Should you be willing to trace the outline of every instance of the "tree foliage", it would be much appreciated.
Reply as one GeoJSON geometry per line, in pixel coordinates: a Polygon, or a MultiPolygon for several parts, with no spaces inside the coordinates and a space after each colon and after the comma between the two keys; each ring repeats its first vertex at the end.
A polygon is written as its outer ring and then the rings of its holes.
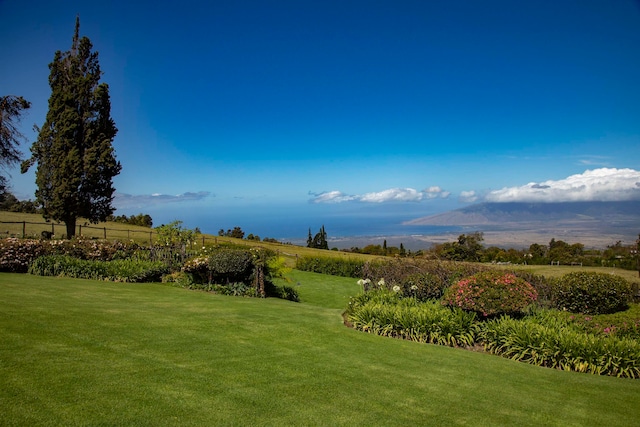
{"type": "MultiPolygon", "coordinates": [[[[17,96],[9,95],[0,97],[0,168],[5,169],[21,161],[22,154],[19,150],[19,146],[24,137],[18,129],[18,124],[24,111],[30,108],[30,103],[23,98],[17,96]]],[[[0,196],[6,192],[7,188],[7,179],[4,175],[0,174],[0,196]]]]}
{"type": "Polygon", "coordinates": [[[151,215],[139,213],[141,214],[128,216],[124,215],[116,216],[111,215],[106,220],[116,222],[127,224],[140,226],[147,227],[152,227],[153,223],[151,215]]]}
{"type": "Polygon", "coordinates": [[[440,244],[436,249],[437,255],[442,258],[454,261],[471,261],[475,262],[480,261],[483,249],[482,241],[484,240],[483,232],[475,232],[471,234],[461,234],[456,242],[440,244]]]}
{"type": "Polygon", "coordinates": [[[65,222],[68,237],[75,236],[76,218],[84,218],[94,223],[104,220],[115,211],[112,205],[115,190],[111,180],[121,171],[121,164],[116,160],[112,143],[118,130],[110,114],[111,107],[108,84],[100,82],[102,72],[99,65],[97,52],[92,52],[93,47],[88,37],[79,37],[79,18],[77,18],[71,49],[65,52],[57,51],[49,67],[50,71],[49,82],[51,89],[48,111],[44,125],[40,128],[38,137],[31,147],[32,157],[23,163],[22,172],[37,162],[36,179],[36,200],[42,205],[44,218],[65,222]]]}
{"type": "Polygon", "coordinates": [[[241,227],[237,226],[232,229],[228,229],[225,233],[224,229],[220,229],[218,233],[219,236],[231,237],[234,238],[243,239],[245,234],[241,227]]]}
{"type": "Polygon", "coordinates": [[[177,220],[168,224],[159,226],[155,228],[157,235],[157,244],[164,246],[186,245],[194,241],[196,233],[195,231],[186,228],[182,226],[182,221],[177,220]]]}

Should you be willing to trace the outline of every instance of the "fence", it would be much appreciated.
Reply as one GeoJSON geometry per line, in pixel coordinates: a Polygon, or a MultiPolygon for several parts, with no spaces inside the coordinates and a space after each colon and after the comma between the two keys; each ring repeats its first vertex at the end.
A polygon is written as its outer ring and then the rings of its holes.
{"type": "MultiPolygon", "coordinates": [[[[36,238],[63,236],[66,232],[66,225],[63,223],[45,222],[11,221],[0,221],[1,226],[0,231],[0,236],[25,238],[29,237],[36,238]]],[[[140,243],[147,243],[151,246],[154,242],[154,237],[158,234],[152,229],[144,229],[140,230],[132,229],[118,229],[81,224],[76,226],[76,235],[91,238],[111,239],[115,240],[120,239],[133,240],[140,243]]],[[[203,246],[207,243],[218,244],[218,238],[204,235],[199,235],[198,240],[203,246]]]]}

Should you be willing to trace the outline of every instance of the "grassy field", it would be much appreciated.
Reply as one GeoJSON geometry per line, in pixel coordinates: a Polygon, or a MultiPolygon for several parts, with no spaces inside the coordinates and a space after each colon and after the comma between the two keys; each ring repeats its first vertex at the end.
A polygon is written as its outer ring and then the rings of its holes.
{"type": "Polygon", "coordinates": [[[226,297],[154,284],[124,284],[0,273],[0,425],[346,425],[412,425],[635,426],[640,418],[640,382],[540,368],[481,353],[385,338],[353,331],[342,325],[341,312],[349,296],[359,292],[354,280],[293,271],[293,283],[303,302],[226,297]]]}
{"type": "Polygon", "coordinates": [[[638,271],[630,270],[626,270],[618,268],[606,267],[584,267],[580,266],[556,265],[509,265],[507,266],[497,266],[510,269],[525,270],[551,278],[558,277],[571,272],[580,271],[590,271],[611,274],[620,276],[631,282],[640,282],[638,271]]]}

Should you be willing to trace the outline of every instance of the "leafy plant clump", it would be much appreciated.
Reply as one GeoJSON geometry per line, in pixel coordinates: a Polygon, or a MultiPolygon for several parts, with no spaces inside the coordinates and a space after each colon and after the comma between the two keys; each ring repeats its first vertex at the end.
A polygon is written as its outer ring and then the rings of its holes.
{"type": "Polygon", "coordinates": [[[516,360],[535,365],[564,370],[629,378],[640,378],[640,343],[632,339],[588,334],[558,316],[541,313],[518,320],[504,316],[484,323],[480,337],[486,351],[516,360]]]}
{"type": "Polygon", "coordinates": [[[455,308],[448,308],[435,301],[420,302],[412,298],[401,298],[398,292],[390,291],[386,289],[377,289],[352,298],[345,313],[346,320],[356,329],[370,333],[421,342],[457,347],[466,347],[474,344],[478,328],[475,314],[455,308]]]}
{"type": "Polygon", "coordinates": [[[475,312],[485,318],[506,314],[516,315],[522,312],[537,299],[537,291],[528,282],[509,273],[495,270],[491,271],[481,272],[461,280],[447,289],[442,299],[442,303],[451,307],[457,307],[467,311],[475,312]]]}
{"type": "Polygon", "coordinates": [[[633,298],[632,285],[622,277],[604,273],[590,272],[571,272],[558,279],[552,295],[552,301],[556,308],[574,313],[589,314],[593,315],[619,312],[626,309],[633,298]]]}
{"type": "Polygon", "coordinates": [[[65,255],[48,255],[37,258],[30,266],[28,272],[35,275],[46,276],[57,276],[98,280],[106,280],[120,282],[149,282],[160,281],[163,274],[167,273],[167,268],[162,262],[126,260],[103,261],[95,260],[84,260],[65,255]]]}

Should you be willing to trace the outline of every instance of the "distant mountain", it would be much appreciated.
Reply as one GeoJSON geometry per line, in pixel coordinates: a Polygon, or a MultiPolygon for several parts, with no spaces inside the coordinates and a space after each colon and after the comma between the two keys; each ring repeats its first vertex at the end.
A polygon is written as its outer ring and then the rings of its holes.
{"type": "Polygon", "coordinates": [[[626,201],[624,202],[574,202],[552,203],[485,203],[474,205],[448,212],[420,218],[406,222],[407,225],[442,225],[451,226],[492,225],[499,226],[509,223],[562,221],[579,222],[598,222],[604,225],[620,225],[624,223],[630,226],[640,227],[640,201],[626,201]]]}
{"type": "Polygon", "coordinates": [[[627,201],[623,202],[579,202],[545,203],[483,203],[440,214],[418,218],[404,223],[405,225],[420,226],[459,226],[465,229],[480,231],[505,232],[525,232],[536,233],[541,236],[568,236],[579,241],[582,236],[600,236],[603,242],[622,240],[626,242],[634,242],[640,232],[640,201],[627,201]]]}

